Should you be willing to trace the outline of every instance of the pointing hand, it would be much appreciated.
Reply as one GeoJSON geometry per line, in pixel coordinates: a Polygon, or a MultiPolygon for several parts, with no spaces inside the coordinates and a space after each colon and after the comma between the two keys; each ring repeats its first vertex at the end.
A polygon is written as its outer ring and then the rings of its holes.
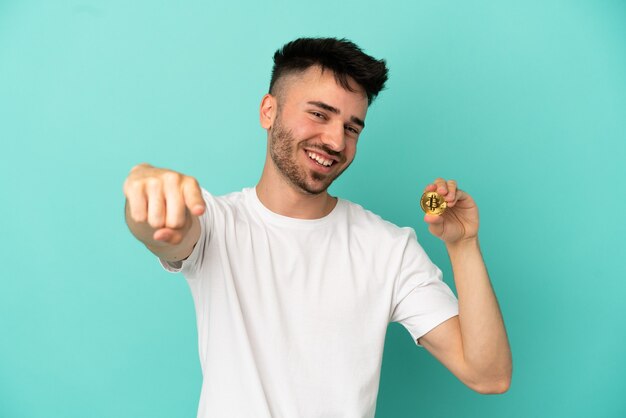
{"type": "Polygon", "coordinates": [[[144,163],[133,167],[124,184],[124,193],[127,199],[127,217],[131,230],[136,237],[147,245],[175,245],[180,243],[191,226],[193,216],[199,216],[203,214],[206,208],[199,185],[195,178],[170,170],[157,168],[144,163]]]}

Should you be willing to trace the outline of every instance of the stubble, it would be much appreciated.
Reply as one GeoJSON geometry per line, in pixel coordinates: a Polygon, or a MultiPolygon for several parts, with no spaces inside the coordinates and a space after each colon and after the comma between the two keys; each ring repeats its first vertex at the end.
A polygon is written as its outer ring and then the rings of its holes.
{"type": "MultiPolygon", "coordinates": [[[[332,183],[347,167],[333,174],[325,175],[298,165],[297,161],[298,149],[298,140],[294,137],[293,132],[282,125],[279,113],[270,132],[270,155],[274,163],[283,177],[294,186],[307,194],[311,194],[316,195],[324,192],[332,183]]],[[[309,146],[314,149],[316,148],[333,155],[338,154],[323,145],[310,144],[309,146]]],[[[303,145],[308,146],[305,142],[303,145]]]]}

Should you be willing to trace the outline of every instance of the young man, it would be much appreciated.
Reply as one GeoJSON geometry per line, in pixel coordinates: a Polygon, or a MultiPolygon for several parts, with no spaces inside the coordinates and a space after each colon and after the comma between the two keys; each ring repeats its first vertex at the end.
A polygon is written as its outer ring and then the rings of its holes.
{"type": "Polygon", "coordinates": [[[511,355],[503,322],[478,245],[478,210],[472,198],[451,180],[438,179],[424,189],[444,195],[448,208],[442,216],[425,215],[430,232],[443,240],[449,253],[458,294],[458,302],[416,240],[412,229],[397,227],[353,203],[328,195],[327,188],[354,160],[359,133],[364,129],[368,106],[383,87],[388,75],[385,63],[366,55],[350,41],[333,39],[297,39],[276,52],[270,90],[260,102],[260,123],[268,131],[267,156],[258,186],[217,198],[202,190],[193,177],[143,164],[134,167],[124,185],[127,202],[127,222],[132,233],[160,258],[166,270],[184,273],[195,301],[203,382],[198,417],[374,417],[385,334],[389,321],[401,322],[414,338],[468,386],[481,393],[502,393],[508,389],[511,376],[511,355]]]}

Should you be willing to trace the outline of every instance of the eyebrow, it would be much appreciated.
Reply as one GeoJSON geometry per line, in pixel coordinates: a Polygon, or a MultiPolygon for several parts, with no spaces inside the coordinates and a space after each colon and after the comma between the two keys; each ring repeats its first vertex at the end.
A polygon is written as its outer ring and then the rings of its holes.
{"type": "MultiPolygon", "coordinates": [[[[337,108],[320,101],[308,101],[307,103],[311,105],[313,105],[330,112],[339,115],[341,114],[341,111],[337,108]]],[[[363,120],[354,116],[351,116],[350,119],[352,122],[358,125],[362,128],[364,128],[365,124],[363,120]]]]}

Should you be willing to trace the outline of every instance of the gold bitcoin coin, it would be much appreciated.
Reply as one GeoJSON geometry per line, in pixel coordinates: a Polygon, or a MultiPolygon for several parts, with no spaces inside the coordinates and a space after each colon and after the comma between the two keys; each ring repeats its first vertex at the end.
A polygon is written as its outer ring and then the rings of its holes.
{"type": "Polygon", "coordinates": [[[435,192],[425,192],[422,196],[420,200],[420,204],[422,209],[426,214],[439,216],[443,214],[447,206],[447,202],[445,201],[444,197],[435,192]]]}

